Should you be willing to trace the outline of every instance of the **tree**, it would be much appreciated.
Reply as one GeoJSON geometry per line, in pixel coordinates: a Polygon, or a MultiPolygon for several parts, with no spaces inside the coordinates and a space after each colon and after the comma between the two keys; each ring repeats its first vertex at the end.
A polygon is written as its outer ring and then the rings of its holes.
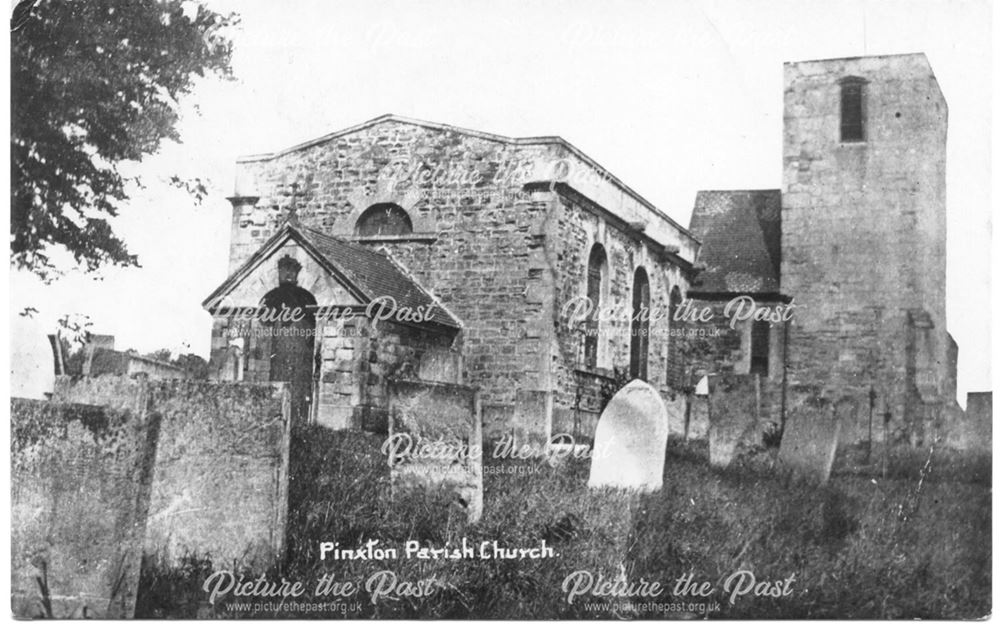
{"type": "Polygon", "coordinates": [[[172,353],[169,349],[163,348],[164,349],[159,349],[145,356],[158,361],[170,362],[172,357],[172,353]]]}
{"type": "Polygon", "coordinates": [[[208,362],[203,358],[195,354],[186,353],[178,356],[174,363],[187,371],[190,379],[201,381],[209,380],[210,372],[210,367],[208,362]]]}
{"type": "MultiPolygon", "coordinates": [[[[195,78],[210,74],[230,78],[231,42],[224,36],[225,28],[237,23],[235,15],[220,16],[196,2],[184,0],[24,0],[15,8],[11,24],[12,118],[11,141],[11,263],[47,279],[60,274],[51,257],[55,250],[66,250],[83,270],[90,273],[104,265],[136,266],[139,261],[108,223],[127,199],[126,181],[118,169],[123,162],[138,161],[157,150],[164,139],[177,141],[178,101],[191,91],[195,78]]],[[[192,185],[174,178],[174,185],[192,185]]]]}

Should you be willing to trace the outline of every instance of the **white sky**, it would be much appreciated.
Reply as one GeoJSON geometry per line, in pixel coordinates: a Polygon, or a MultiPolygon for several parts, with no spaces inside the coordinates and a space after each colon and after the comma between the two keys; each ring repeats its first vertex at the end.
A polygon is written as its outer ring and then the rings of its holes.
{"type": "Polygon", "coordinates": [[[512,136],[560,135],[578,147],[686,226],[697,189],[781,187],[782,61],[922,51],[927,54],[949,105],[948,186],[948,326],[959,345],[959,392],[990,389],[990,242],[991,15],[988,0],[824,1],[508,1],[336,2],[317,0],[215,0],[211,7],[242,14],[242,26],[233,34],[235,83],[202,82],[187,107],[182,127],[183,145],[173,145],[137,168],[151,186],[136,194],[115,225],[141,259],[142,269],[105,271],[100,282],[73,275],[46,288],[20,272],[12,275],[13,395],[38,393],[39,378],[51,363],[44,337],[63,313],[89,314],[95,332],[116,334],[118,348],[189,350],[207,357],[211,323],[199,303],[225,278],[234,158],[239,155],[277,150],[389,112],[512,136]],[[201,207],[157,180],[174,173],[211,179],[210,200],[201,207]],[[42,310],[33,320],[15,317],[28,304],[42,310]]]}

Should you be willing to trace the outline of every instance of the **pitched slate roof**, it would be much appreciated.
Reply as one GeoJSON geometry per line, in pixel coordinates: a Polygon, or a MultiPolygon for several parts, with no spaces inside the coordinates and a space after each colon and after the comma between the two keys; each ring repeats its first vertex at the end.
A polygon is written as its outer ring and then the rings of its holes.
{"type": "Polygon", "coordinates": [[[460,330],[461,325],[455,316],[395,263],[388,255],[340,238],[333,237],[295,223],[287,224],[269,240],[202,303],[205,308],[212,306],[216,300],[233,288],[254,269],[257,263],[268,256],[288,239],[294,239],[307,250],[311,252],[323,268],[345,282],[367,302],[387,295],[395,300],[397,309],[421,310],[425,307],[432,307],[430,322],[460,330]]]}
{"type": "Polygon", "coordinates": [[[460,328],[460,324],[452,314],[386,255],[359,244],[327,235],[305,227],[299,227],[300,232],[335,266],[339,266],[340,270],[352,280],[370,300],[383,296],[393,297],[400,308],[407,307],[415,309],[430,306],[435,307],[433,314],[437,322],[450,327],[460,328]]]}
{"type": "Polygon", "coordinates": [[[703,264],[705,268],[698,276],[691,293],[780,293],[781,231],[781,190],[710,190],[698,192],[690,224],[690,231],[703,242],[696,262],[703,264]]]}

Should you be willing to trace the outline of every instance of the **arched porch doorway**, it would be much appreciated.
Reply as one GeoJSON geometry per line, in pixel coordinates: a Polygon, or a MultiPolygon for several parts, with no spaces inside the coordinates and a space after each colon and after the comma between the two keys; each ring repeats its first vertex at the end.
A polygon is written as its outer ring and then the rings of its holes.
{"type": "Polygon", "coordinates": [[[269,328],[270,348],[269,381],[288,383],[291,400],[291,421],[292,425],[309,422],[313,393],[315,318],[316,299],[312,294],[293,283],[282,282],[279,286],[266,294],[261,303],[268,308],[268,319],[264,320],[264,325],[269,328]]]}

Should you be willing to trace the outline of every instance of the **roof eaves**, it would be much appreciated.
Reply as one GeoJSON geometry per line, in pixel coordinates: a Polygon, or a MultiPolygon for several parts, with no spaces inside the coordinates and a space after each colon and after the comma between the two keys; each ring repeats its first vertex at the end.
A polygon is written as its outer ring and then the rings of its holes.
{"type": "Polygon", "coordinates": [[[287,223],[270,238],[249,258],[206,298],[202,303],[202,307],[210,312],[217,307],[212,306],[216,301],[241,283],[261,262],[269,257],[289,239],[297,238],[300,246],[321,265],[326,272],[333,276],[336,280],[365,301],[369,301],[371,297],[371,291],[363,288],[356,282],[338,270],[336,266],[314,245],[312,240],[304,233],[303,228],[291,223],[287,223]]]}
{"type": "Polygon", "coordinates": [[[202,303],[202,308],[211,311],[215,308],[211,306],[213,302],[233,288],[248,275],[257,264],[271,253],[273,249],[280,247],[280,242],[286,238],[289,226],[287,226],[272,236],[239,267],[231,274],[215,289],[209,295],[202,303]]]}

